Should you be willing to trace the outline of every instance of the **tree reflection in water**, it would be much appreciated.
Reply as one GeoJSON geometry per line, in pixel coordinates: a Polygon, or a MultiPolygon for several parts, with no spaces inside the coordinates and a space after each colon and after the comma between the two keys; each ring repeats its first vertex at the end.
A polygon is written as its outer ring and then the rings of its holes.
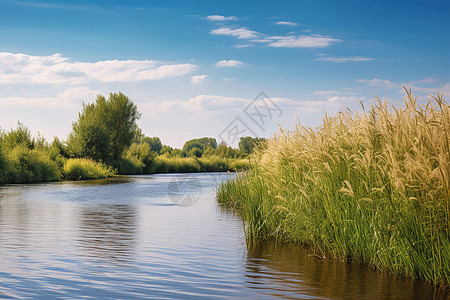
{"type": "Polygon", "coordinates": [[[83,251],[83,255],[87,256],[94,259],[106,261],[110,263],[126,264],[133,260],[133,255],[136,244],[137,222],[137,215],[136,208],[132,206],[123,204],[117,205],[104,205],[89,206],[84,208],[80,211],[79,244],[83,251]]]}

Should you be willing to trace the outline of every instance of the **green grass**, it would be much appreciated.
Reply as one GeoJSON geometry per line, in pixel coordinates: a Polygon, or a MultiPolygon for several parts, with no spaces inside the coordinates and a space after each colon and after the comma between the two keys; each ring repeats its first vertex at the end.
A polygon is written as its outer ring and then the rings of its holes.
{"type": "Polygon", "coordinates": [[[450,235],[449,208],[450,158],[449,153],[450,109],[440,96],[421,106],[409,92],[402,107],[394,107],[380,101],[367,112],[359,113],[347,111],[332,117],[326,116],[320,128],[306,128],[299,125],[292,131],[284,131],[268,142],[267,148],[253,155],[251,166],[245,175],[240,175],[220,185],[217,194],[218,202],[238,208],[244,220],[246,236],[249,243],[266,239],[301,243],[311,246],[316,255],[365,262],[374,267],[448,286],[450,277],[450,235]]]}

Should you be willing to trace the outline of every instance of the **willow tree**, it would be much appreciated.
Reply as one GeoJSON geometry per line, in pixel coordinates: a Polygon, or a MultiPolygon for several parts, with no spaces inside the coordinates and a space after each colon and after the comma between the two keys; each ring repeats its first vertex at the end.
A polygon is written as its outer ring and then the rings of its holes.
{"type": "Polygon", "coordinates": [[[89,157],[98,160],[119,159],[123,156],[125,149],[131,145],[135,138],[137,125],[136,123],[141,115],[138,110],[136,105],[126,96],[122,93],[110,93],[108,100],[102,95],[98,95],[95,102],[87,104],[83,103],[82,111],[78,115],[78,120],[73,123],[73,131],[69,137],[69,146],[75,155],[89,157]]]}

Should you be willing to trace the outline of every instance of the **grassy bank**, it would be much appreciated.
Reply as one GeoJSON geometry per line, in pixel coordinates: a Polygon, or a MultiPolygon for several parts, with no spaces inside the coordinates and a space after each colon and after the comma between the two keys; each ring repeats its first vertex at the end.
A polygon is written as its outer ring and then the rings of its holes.
{"type": "Polygon", "coordinates": [[[431,99],[426,105],[420,106],[409,92],[403,105],[395,108],[381,101],[363,113],[347,111],[332,117],[325,117],[321,126],[315,129],[298,126],[292,131],[281,132],[277,137],[268,141],[267,149],[255,153],[249,171],[244,175],[223,183],[219,188],[217,195],[218,202],[241,209],[248,241],[273,239],[310,245],[317,255],[366,262],[374,267],[448,286],[450,277],[450,193],[449,189],[450,177],[449,137],[450,131],[450,110],[441,97],[431,99]]]}
{"type": "Polygon", "coordinates": [[[64,158],[56,149],[49,146],[45,147],[35,147],[31,149],[22,144],[10,148],[4,149],[0,145],[0,184],[19,183],[33,183],[66,180],[81,180],[106,178],[114,176],[118,174],[123,175],[142,174],[165,173],[210,172],[214,172],[233,171],[246,168],[248,161],[247,159],[234,158],[212,157],[191,158],[187,157],[174,157],[156,156],[149,160],[141,159],[135,156],[105,163],[99,162],[86,158],[64,158]]]}

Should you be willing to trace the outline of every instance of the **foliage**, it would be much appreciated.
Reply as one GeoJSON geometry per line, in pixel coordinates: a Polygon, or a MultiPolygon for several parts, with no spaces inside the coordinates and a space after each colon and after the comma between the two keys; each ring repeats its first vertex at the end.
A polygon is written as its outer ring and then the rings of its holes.
{"type": "Polygon", "coordinates": [[[7,182],[8,180],[8,161],[4,153],[4,151],[2,145],[2,140],[0,136],[0,184],[3,184],[7,182]]]}
{"type": "Polygon", "coordinates": [[[181,173],[196,172],[200,172],[201,170],[200,166],[197,159],[192,158],[172,157],[170,158],[162,156],[158,156],[155,162],[153,173],[181,173]]]}
{"type": "Polygon", "coordinates": [[[121,93],[111,93],[108,100],[102,95],[98,95],[94,103],[84,104],[77,121],[73,123],[73,131],[69,138],[69,147],[75,156],[84,157],[89,157],[95,160],[120,159],[127,147],[131,145],[137,132],[137,126],[136,121],[141,117],[136,106],[128,97],[121,93]]]}
{"type": "Polygon", "coordinates": [[[154,162],[152,173],[176,173],[199,172],[220,172],[241,170],[248,167],[248,160],[240,159],[231,159],[215,156],[195,158],[197,157],[175,157],[157,156],[154,162]]]}
{"type": "Polygon", "coordinates": [[[201,157],[202,155],[202,150],[197,147],[193,147],[189,150],[188,157],[201,157]]]}
{"type": "Polygon", "coordinates": [[[83,103],[82,109],[72,127],[73,129],[66,142],[55,137],[49,145],[41,135],[33,136],[30,130],[19,122],[17,128],[6,132],[0,130],[0,184],[48,181],[58,180],[62,178],[72,180],[102,178],[117,174],[149,174],[157,172],[174,172],[225,171],[234,170],[246,167],[246,161],[238,159],[241,154],[238,150],[222,145],[217,146],[216,139],[206,137],[191,140],[185,143],[183,150],[163,145],[159,137],[146,137],[135,123],[140,117],[136,105],[122,93],[111,93],[108,99],[99,94],[94,102],[87,104],[83,103]]]}
{"type": "Polygon", "coordinates": [[[171,151],[171,156],[174,157],[182,157],[184,153],[181,149],[176,148],[171,151]]]}
{"type": "Polygon", "coordinates": [[[203,157],[198,159],[198,163],[200,164],[201,170],[203,172],[217,172],[234,171],[238,171],[243,170],[248,168],[248,159],[241,159],[227,158],[219,156],[209,156],[207,157],[203,157]]]}
{"type": "Polygon", "coordinates": [[[12,149],[19,145],[22,145],[29,149],[34,149],[36,144],[36,140],[32,136],[32,134],[30,130],[21,123],[19,121],[16,129],[12,129],[8,132],[2,133],[2,144],[5,149],[12,149]]]}
{"type": "Polygon", "coordinates": [[[157,154],[161,154],[161,151],[163,146],[161,141],[159,137],[143,137],[140,141],[140,143],[146,143],[150,146],[150,150],[156,152],[157,154]]]}
{"type": "Polygon", "coordinates": [[[56,181],[61,179],[61,170],[57,163],[51,159],[45,151],[38,149],[29,149],[25,144],[21,144],[10,150],[7,156],[9,162],[9,166],[7,172],[8,183],[32,183],[50,181],[56,181]]]}
{"type": "Polygon", "coordinates": [[[151,173],[153,168],[152,164],[154,163],[155,157],[155,152],[152,151],[148,143],[141,143],[139,144],[133,143],[127,151],[125,157],[128,160],[134,164],[136,171],[132,173],[122,173],[119,168],[119,174],[140,174],[144,173],[146,174],[151,173]]]}
{"type": "Polygon", "coordinates": [[[241,154],[238,150],[228,146],[224,144],[220,144],[213,152],[213,155],[229,158],[238,158],[242,155],[241,154]]]}
{"type": "Polygon", "coordinates": [[[94,117],[95,111],[92,105],[87,106],[83,105],[83,112],[79,114],[79,118],[77,122],[73,123],[73,132],[69,136],[69,150],[75,157],[87,157],[98,161],[107,159],[112,157],[111,148],[111,136],[103,123],[99,121],[98,117],[94,117]]]}
{"type": "Polygon", "coordinates": [[[246,137],[241,137],[238,145],[241,152],[245,154],[249,154],[253,153],[254,148],[264,143],[265,142],[265,138],[255,138],[248,136],[246,137]]]}
{"type": "Polygon", "coordinates": [[[167,153],[169,156],[173,150],[173,148],[167,145],[163,145],[161,149],[160,154],[163,155],[167,153]]]}
{"type": "Polygon", "coordinates": [[[185,143],[182,149],[186,156],[189,156],[189,152],[190,152],[192,148],[198,148],[203,154],[203,150],[207,148],[208,147],[210,147],[214,149],[217,147],[217,142],[215,138],[202,137],[204,138],[199,138],[190,140],[185,143]]]}
{"type": "Polygon", "coordinates": [[[409,91],[402,107],[393,107],[379,100],[369,111],[361,113],[346,111],[334,117],[325,116],[322,125],[316,129],[297,126],[294,131],[282,132],[275,138],[268,141],[267,149],[256,150],[252,158],[253,162],[248,172],[222,184],[217,195],[218,201],[241,209],[245,224],[246,235],[249,242],[262,239],[272,239],[303,243],[314,247],[316,254],[366,262],[375,267],[441,284],[448,285],[450,277],[450,162],[450,108],[439,95],[433,99],[438,105],[432,104],[431,100],[421,107],[409,91]]]}
{"type": "Polygon", "coordinates": [[[110,167],[106,165],[87,158],[71,158],[66,161],[63,171],[65,179],[72,180],[97,179],[110,177],[115,175],[115,171],[110,167]]]}
{"type": "Polygon", "coordinates": [[[57,151],[57,153],[66,158],[69,158],[70,156],[68,148],[65,144],[63,140],[62,142],[58,137],[55,136],[53,141],[50,146],[55,151],[57,151]]]}

